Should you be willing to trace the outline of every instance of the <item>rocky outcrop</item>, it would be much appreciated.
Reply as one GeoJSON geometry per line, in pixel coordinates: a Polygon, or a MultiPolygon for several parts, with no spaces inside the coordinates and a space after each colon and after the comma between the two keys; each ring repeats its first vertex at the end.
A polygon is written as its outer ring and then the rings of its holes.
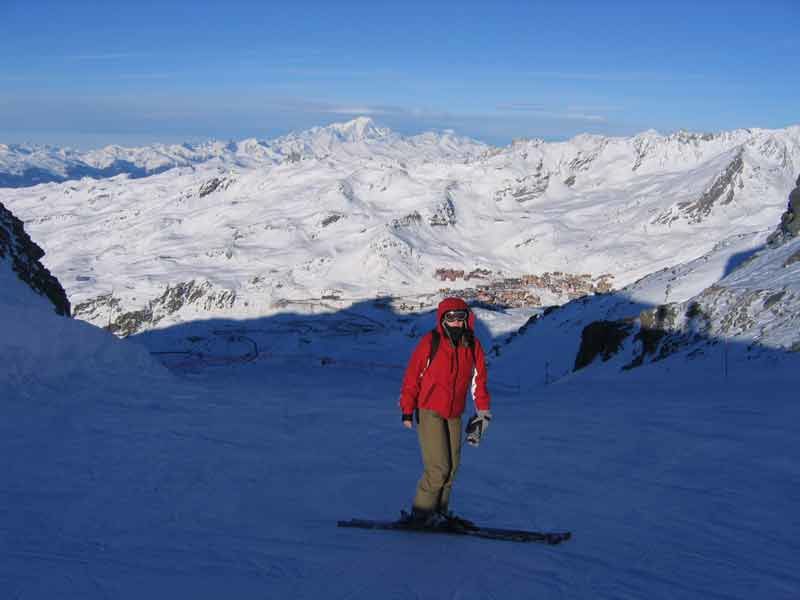
{"type": "Polygon", "coordinates": [[[661,360],[699,340],[709,331],[708,318],[697,302],[693,301],[685,304],[669,304],[656,307],[641,312],[638,319],[638,330],[633,338],[637,345],[637,350],[632,361],[621,368],[625,370],[640,366],[646,362],[653,362],[661,360]]]}
{"type": "Polygon", "coordinates": [[[709,317],[697,300],[680,304],[666,304],[642,311],[638,316],[613,321],[605,320],[593,321],[582,330],[580,347],[576,356],[574,370],[576,371],[589,365],[600,355],[605,362],[621,351],[624,341],[630,338],[633,344],[633,353],[632,360],[622,366],[622,370],[628,370],[650,362],[656,362],[692,345],[706,340],[711,328],[709,317]]]}
{"type": "MultiPolygon", "coordinates": [[[[500,201],[508,197],[520,203],[524,203],[535,199],[543,195],[548,189],[550,178],[550,174],[540,160],[536,169],[532,174],[517,178],[513,182],[508,184],[503,188],[495,192],[495,200],[500,201]]],[[[574,176],[571,181],[574,183],[574,176]]]]}
{"type": "Polygon", "coordinates": [[[774,233],[770,235],[767,241],[767,245],[771,247],[777,247],[800,234],[800,175],[796,182],[796,187],[790,192],[787,210],[782,215],[780,224],[774,233]]]}
{"type": "Polygon", "coordinates": [[[216,177],[207,181],[200,186],[198,194],[200,198],[207,196],[217,191],[223,191],[231,185],[232,180],[228,178],[216,178],[216,177]]]}
{"type": "Polygon", "coordinates": [[[682,218],[691,224],[700,223],[709,215],[714,207],[731,203],[735,196],[735,190],[743,187],[741,176],[744,169],[743,150],[740,150],[722,173],[715,178],[710,185],[697,200],[680,202],[671,210],[659,216],[654,222],[662,224],[668,224],[682,218]]]}
{"type": "Polygon", "coordinates": [[[321,227],[326,227],[335,223],[344,217],[344,215],[333,213],[325,217],[321,222],[321,227]]]}
{"type": "Polygon", "coordinates": [[[193,306],[199,310],[211,312],[232,308],[237,296],[234,291],[217,288],[207,281],[200,282],[193,280],[168,286],[160,296],[148,302],[146,306],[138,310],[128,311],[121,310],[121,301],[109,294],[96,297],[75,306],[75,316],[103,327],[122,338],[157,326],[163,319],[180,311],[186,307],[193,306]]]}
{"type": "MultiPolygon", "coordinates": [[[[628,369],[681,354],[691,359],[706,353],[708,349],[720,343],[731,344],[749,353],[767,350],[775,351],[796,352],[800,346],[800,238],[789,231],[778,231],[785,236],[783,243],[766,247],[732,270],[727,276],[683,302],[665,304],[641,311],[632,330],[632,353],[628,353],[629,362],[621,368],[628,369]]],[[[620,331],[626,321],[607,322],[599,321],[591,324],[600,332],[615,328],[620,331]]]]}
{"type": "Polygon", "coordinates": [[[777,290],[763,287],[739,288],[714,285],[688,302],[679,304],[662,306],[642,314],[640,330],[635,337],[641,342],[641,352],[627,368],[663,359],[679,352],[693,349],[702,351],[702,347],[715,344],[722,340],[736,342],[743,345],[758,346],[789,350],[798,342],[797,326],[798,320],[797,311],[800,306],[800,294],[790,288],[777,290]],[[667,316],[659,323],[656,316],[659,312],[667,316]]]}
{"type": "Polygon", "coordinates": [[[429,225],[434,226],[451,226],[456,224],[456,216],[455,207],[451,193],[451,186],[446,191],[445,199],[436,207],[429,219],[429,225]]]}
{"type": "Polygon", "coordinates": [[[391,225],[392,228],[397,229],[408,227],[421,223],[422,219],[421,215],[416,211],[415,211],[400,218],[392,220],[391,225]]]}
{"type": "Polygon", "coordinates": [[[605,362],[619,351],[625,339],[629,336],[633,326],[632,322],[620,321],[595,321],[586,326],[582,331],[580,346],[576,358],[573,370],[578,370],[591,364],[599,355],[605,362]]]}
{"type": "Polygon", "coordinates": [[[25,233],[23,222],[18,219],[0,203],[0,259],[9,260],[12,269],[20,279],[38,294],[47,297],[52,303],[57,314],[66,316],[70,316],[70,305],[65,292],[60,283],[39,261],[46,253],[25,233]]]}

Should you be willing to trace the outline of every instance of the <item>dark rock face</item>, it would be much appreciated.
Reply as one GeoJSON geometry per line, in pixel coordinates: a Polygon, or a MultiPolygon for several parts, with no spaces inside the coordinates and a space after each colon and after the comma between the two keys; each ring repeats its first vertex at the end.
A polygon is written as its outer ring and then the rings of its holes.
{"type": "Polygon", "coordinates": [[[589,365],[600,355],[604,362],[619,352],[624,341],[635,331],[634,338],[636,353],[630,363],[621,367],[624,372],[650,362],[656,362],[692,345],[702,339],[701,332],[707,330],[708,318],[702,306],[695,301],[684,306],[677,304],[662,305],[641,312],[638,318],[631,318],[613,321],[594,321],[583,329],[580,346],[575,362],[574,371],[589,365]],[[690,323],[692,327],[681,327],[690,323]]]}
{"type": "MultiPolygon", "coordinates": [[[[512,182],[510,182],[503,188],[495,192],[495,200],[499,201],[509,196],[519,203],[524,203],[542,196],[547,191],[550,180],[550,174],[541,161],[540,161],[534,173],[518,178],[512,182]]],[[[572,185],[576,179],[572,176],[572,182],[566,185],[572,185]]]]}
{"type": "Polygon", "coordinates": [[[800,262],[800,251],[794,253],[784,262],[784,267],[787,267],[797,262],[800,262]]]}
{"type": "Polygon", "coordinates": [[[217,191],[222,191],[228,188],[232,182],[229,178],[217,178],[215,177],[202,184],[198,193],[199,197],[202,198],[217,191]]]}
{"type": "Polygon", "coordinates": [[[405,227],[409,227],[421,223],[423,217],[416,211],[413,212],[398,219],[394,219],[391,224],[393,228],[397,229],[405,227]]]}
{"type": "Polygon", "coordinates": [[[576,371],[592,363],[598,355],[605,362],[619,351],[623,342],[630,334],[633,327],[632,323],[624,321],[595,321],[586,326],[582,331],[581,342],[573,370],[576,371]]]}
{"type": "Polygon", "coordinates": [[[456,216],[454,203],[449,195],[445,199],[436,209],[434,213],[429,220],[429,224],[432,226],[450,226],[456,224],[456,216]]]}
{"type": "Polygon", "coordinates": [[[162,295],[148,302],[146,306],[138,310],[125,312],[120,311],[120,300],[108,294],[91,299],[75,306],[75,315],[90,320],[100,315],[108,315],[106,329],[120,337],[126,337],[155,326],[166,317],[180,310],[185,306],[195,304],[208,311],[231,308],[236,300],[235,291],[216,289],[209,283],[192,280],[167,286],[162,295]]]}
{"type": "Polygon", "coordinates": [[[33,242],[24,229],[23,223],[18,219],[0,203],[0,259],[9,257],[12,269],[22,281],[37,293],[46,297],[53,303],[55,311],[58,315],[70,316],[70,304],[63,288],[59,282],[39,261],[45,254],[41,248],[33,242]]]}
{"type": "Polygon", "coordinates": [[[718,175],[701,197],[694,201],[686,201],[677,203],[677,212],[671,211],[663,214],[656,219],[656,223],[668,224],[683,217],[691,224],[701,223],[709,214],[715,206],[728,204],[732,202],[735,196],[735,190],[742,187],[741,176],[744,170],[743,151],[740,151],[722,173],[718,175]]]}
{"type": "Polygon", "coordinates": [[[681,304],[672,304],[662,305],[641,312],[639,316],[639,329],[633,339],[640,343],[640,353],[627,365],[623,366],[623,371],[637,367],[649,361],[656,362],[696,343],[702,339],[702,332],[707,330],[709,318],[701,305],[697,301],[686,305],[684,313],[681,304]],[[681,327],[682,322],[685,325],[691,323],[692,327],[681,327]]]}
{"type": "Polygon", "coordinates": [[[639,313],[640,329],[635,338],[642,343],[642,352],[633,362],[631,366],[637,366],[643,364],[646,355],[654,356],[662,358],[666,356],[655,355],[670,330],[673,329],[678,318],[678,307],[674,304],[666,304],[639,313]]]}
{"type": "Polygon", "coordinates": [[[764,302],[764,308],[767,309],[773,306],[779,302],[786,294],[786,289],[776,293],[769,296],[764,302]]]}
{"type": "Polygon", "coordinates": [[[332,214],[322,220],[321,225],[322,227],[326,227],[338,221],[344,217],[340,214],[332,214]]]}
{"type": "Polygon", "coordinates": [[[796,182],[796,187],[790,192],[787,210],[783,213],[780,224],[774,233],[770,235],[767,241],[768,246],[773,247],[779,246],[788,240],[798,236],[800,233],[800,175],[796,182]]]}

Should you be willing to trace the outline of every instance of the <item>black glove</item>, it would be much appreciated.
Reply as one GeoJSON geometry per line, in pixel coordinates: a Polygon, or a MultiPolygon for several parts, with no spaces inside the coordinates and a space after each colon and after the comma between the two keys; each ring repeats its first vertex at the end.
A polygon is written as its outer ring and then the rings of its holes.
{"type": "Polygon", "coordinates": [[[482,436],[486,429],[487,429],[492,418],[492,413],[488,410],[479,410],[476,415],[473,416],[468,420],[466,428],[466,440],[469,445],[474,446],[478,446],[482,436]]]}

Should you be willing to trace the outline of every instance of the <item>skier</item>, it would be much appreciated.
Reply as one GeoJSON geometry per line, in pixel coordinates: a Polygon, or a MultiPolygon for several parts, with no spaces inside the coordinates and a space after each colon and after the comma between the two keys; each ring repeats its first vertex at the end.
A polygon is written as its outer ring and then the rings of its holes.
{"type": "Polygon", "coordinates": [[[416,415],[418,437],[425,471],[418,483],[409,519],[418,526],[436,526],[447,520],[456,518],[448,509],[453,482],[460,460],[462,415],[464,411],[467,390],[470,386],[477,414],[470,419],[467,429],[469,443],[477,445],[491,418],[484,351],[474,332],[475,317],[464,300],[457,298],[444,298],[437,307],[437,327],[422,338],[413,352],[403,380],[399,404],[402,411],[402,424],[411,430],[416,415]]]}

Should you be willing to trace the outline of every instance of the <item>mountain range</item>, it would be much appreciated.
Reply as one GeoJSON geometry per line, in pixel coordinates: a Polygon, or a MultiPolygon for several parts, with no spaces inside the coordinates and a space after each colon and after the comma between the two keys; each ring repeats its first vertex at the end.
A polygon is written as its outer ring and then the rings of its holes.
{"type": "Polygon", "coordinates": [[[274,165],[303,158],[323,158],[340,153],[355,158],[393,158],[399,161],[408,156],[426,160],[477,155],[487,148],[484,144],[446,132],[441,134],[426,134],[410,137],[402,137],[388,129],[377,127],[370,118],[360,117],[349,122],[330,125],[265,141],[252,138],[234,142],[210,141],[199,144],[159,144],[138,148],[127,148],[115,145],[84,152],[62,147],[22,144],[0,145],[0,187],[23,187],[51,182],[60,182],[87,177],[101,179],[123,174],[133,178],[146,177],[178,167],[186,167],[209,162],[223,166],[245,168],[274,165]]]}
{"type": "MultiPolygon", "coordinates": [[[[584,135],[560,143],[521,139],[506,147],[493,147],[446,131],[404,137],[363,117],[270,140],[135,148],[110,147],[85,154],[51,147],[0,146],[1,201],[24,221],[30,235],[48,250],[44,262],[66,289],[76,316],[124,335],[213,315],[239,319],[278,312],[290,305],[332,310],[369,298],[390,297],[399,308],[430,307],[443,294],[456,293],[490,305],[531,309],[563,303],[583,295],[622,289],[651,274],[714,254],[717,271],[704,273],[702,284],[709,285],[724,276],[727,262],[761,247],[780,219],[800,168],[800,126],[779,130],[747,129],[711,134],[645,132],[625,138],[584,135]],[[31,173],[50,182],[33,185],[31,173]]],[[[659,292],[669,303],[688,300],[677,284],[659,292]]]]}

